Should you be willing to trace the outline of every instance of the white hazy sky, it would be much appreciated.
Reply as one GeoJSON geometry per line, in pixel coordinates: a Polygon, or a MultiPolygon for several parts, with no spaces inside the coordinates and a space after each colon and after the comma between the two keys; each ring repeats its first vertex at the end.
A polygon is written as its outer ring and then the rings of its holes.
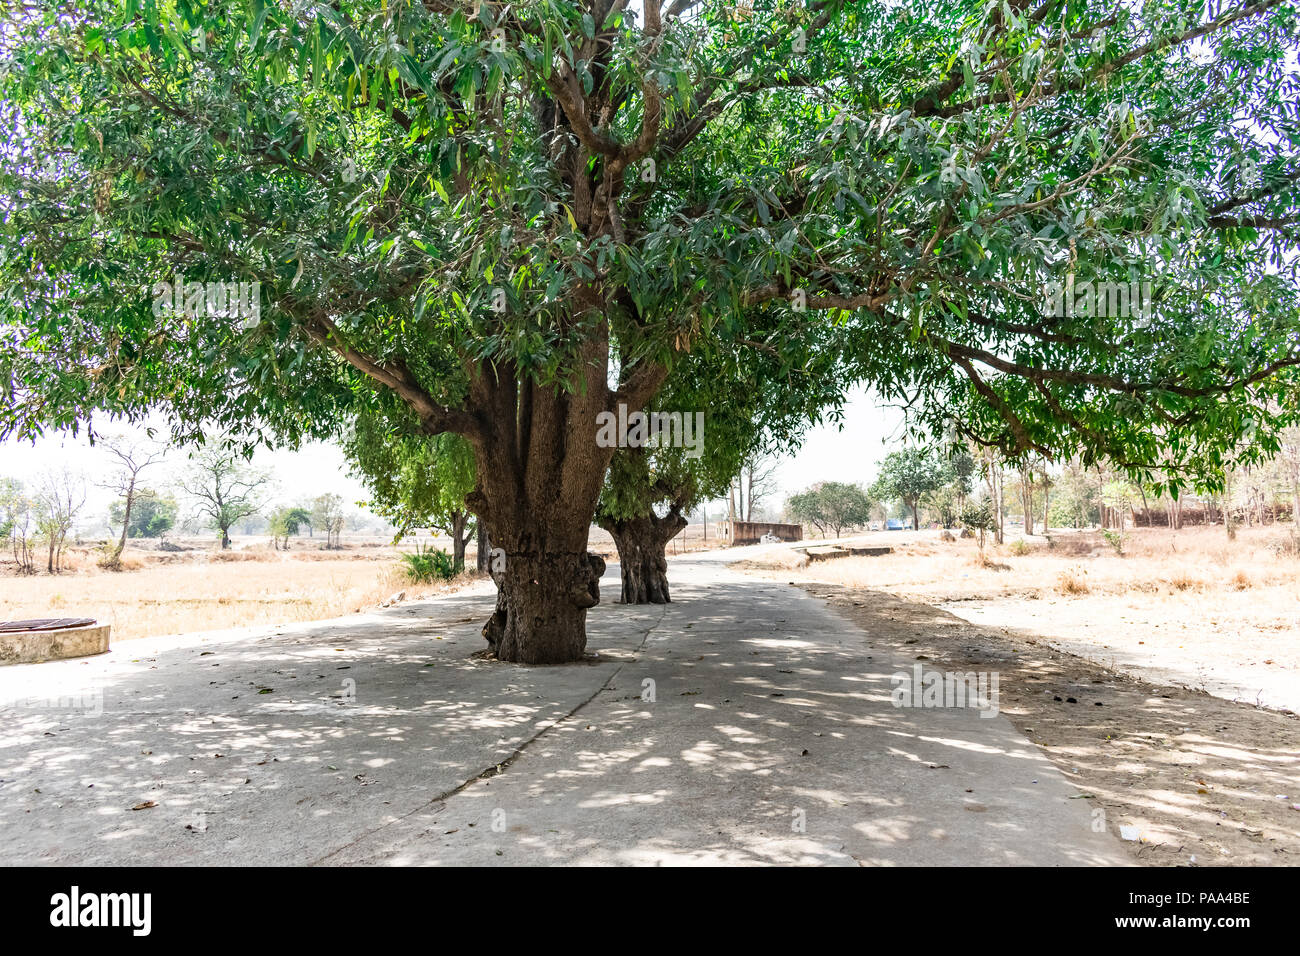
{"type": "MultiPolygon", "coordinates": [[[[779,492],[764,504],[777,511],[786,497],[820,480],[870,483],[881,457],[901,444],[902,412],[882,407],[865,390],[856,390],[846,406],[842,430],[829,425],[811,429],[799,450],[781,458],[777,474],[779,492]]],[[[30,478],[51,470],[67,469],[84,474],[89,484],[86,520],[105,514],[114,495],[96,486],[107,479],[112,463],[106,451],[90,445],[83,435],[51,435],[34,443],[0,442],[0,477],[30,478]]],[[[297,451],[258,451],[253,464],[274,474],[275,485],[269,496],[274,501],[298,501],[329,492],[340,494],[349,505],[366,499],[364,487],[349,475],[342,453],[333,445],[316,443],[297,451]]],[[[146,485],[168,486],[187,465],[186,450],[174,450],[165,461],[143,474],[146,485]]],[[[100,423],[96,426],[100,435],[126,434],[144,438],[144,432],[100,423]]],[[[159,435],[166,436],[165,420],[154,422],[159,435]]]]}
{"type": "MultiPolygon", "coordinates": [[[[17,477],[29,483],[40,474],[65,468],[85,476],[88,484],[87,504],[79,525],[103,521],[115,494],[98,486],[107,481],[115,469],[115,460],[100,446],[91,447],[83,432],[80,436],[51,435],[34,443],[12,441],[0,443],[0,477],[17,477]]],[[[314,443],[298,451],[258,451],[253,460],[253,466],[268,471],[274,478],[266,497],[272,502],[296,502],[329,492],[340,494],[350,509],[367,496],[362,485],[350,476],[341,452],[330,444],[314,443]]],[[[173,449],[162,462],[142,472],[141,483],[150,487],[167,487],[175,484],[175,479],[187,470],[189,449],[173,449]]],[[[123,435],[146,442],[147,437],[143,429],[122,427],[100,422],[95,427],[100,438],[123,435]]],[[[168,433],[163,419],[155,423],[157,435],[164,438],[168,433]]],[[[182,517],[188,512],[182,504],[182,517]]]]}
{"type": "MultiPolygon", "coordinates": [[[[782,458],[777,477],[781,491],[780,500],[819,481],[860,482],[866,486],[874,479],[878,463],[890,451],[902,447],[904,418],[901,410],[882,406],[876,398],[863,388],[853,392],[845,408],[841,428],[826,426],[810,429],[800,449],[782,458]]],[[[769,504],[779,506],[779,501],[769,504]]]]}

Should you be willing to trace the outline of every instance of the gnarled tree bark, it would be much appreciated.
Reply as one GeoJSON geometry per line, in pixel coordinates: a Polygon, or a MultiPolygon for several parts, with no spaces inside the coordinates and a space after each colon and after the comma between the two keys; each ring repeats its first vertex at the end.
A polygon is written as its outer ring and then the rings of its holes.
{"type": "Polygon", "coordinates": [[[666,544],[688,524],[675,504],[663,518],[651,513],[630,519],[601,518],[599,523],[614,539],[619,555],[621,578],[621,602],[627,604],[662,604],[672,602],[667,575],[666,544]]]}
{"type": "Polygon", "coordinates": [[[587,550],[588,536],[607,466],[615,449],[597,445],[597,415],[621,402],[638,408],[661,382],[667,370],[657,366],[615,392],[606,383],[608,352],[603,335],[584,345],[584,382],[572,391],[536,384],[504,363],[480,368],[471,385],[471,402],[483,410],[469,436],[476,453],[478,486],[465,503],[486,527],[491,546],[504,556],[491,570],[498,587],[497,608],[482,630],[492,652],[499,660],[531,664],[554,664],[580,660],[586,652],[586,611],[599,602],[599,579],[606,569],[603,559],[587,550]]]}

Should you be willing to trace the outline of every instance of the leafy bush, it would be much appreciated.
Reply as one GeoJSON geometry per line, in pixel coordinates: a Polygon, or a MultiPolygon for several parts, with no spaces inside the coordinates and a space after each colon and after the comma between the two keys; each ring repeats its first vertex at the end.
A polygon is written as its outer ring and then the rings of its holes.
{"type": "Polygon", "coordinates": [[[1114,550],[1117,555],[1123,556],[1124,552],[1124,545],[1127,539],[1127,535],[1122,531],[1107,529],[1103,529],[1102,534],[1105,540],[1114,550]]]}
{"type": "Polygon", "coordinates": [[[962,511],[960,521],[964,528],[972,532],[978,532],[979,548],[983,550],[986,533],[997,528],[996,519],[991,503],[986,500],[981,502],[968,504],[962,511]]]}
{"type": "Polygon", "coordinates": [[[452,557],[446,552],[431,546],[427,547],[417,544],[416,551],[412,553],[405,553],[401,555],[406,576],[414,583],[429,583],[439,580],[446,580],[454,577],[456,573],[452,557]]]}

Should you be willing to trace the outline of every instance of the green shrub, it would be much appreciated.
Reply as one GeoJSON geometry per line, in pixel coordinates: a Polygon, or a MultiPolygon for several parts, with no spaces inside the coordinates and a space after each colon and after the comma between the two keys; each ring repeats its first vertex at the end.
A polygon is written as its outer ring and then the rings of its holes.
{"type": "Polygon", "coordinates": [[[978,503],[970,503],[963,510],[960,517],[960,521],[965,528],[973,532],[978,532],[979,549],[983,550],[986,532],[995,530],[997,526],[996,516],[990,502],[983,501],[978,503]]]}
{"type": "Polygon", "coordinates": [[[456,572],[452,557],[446,552],[431,546],[425,547],[417,544],[416,551],[412,553],[405,553],[401,555],[408,579],[414,583],[430,583],[437,580],[446,580],[454,577],[456,572]]]}
{"type": "Polygon", "coordinates": [[[1116,554],[1122,556],[1124,553],[1124,545],[1128,536],[1122,531],[1107,529],[1103,529],[1102,534],[1105,540],[1114,550],[1116,554]]]}

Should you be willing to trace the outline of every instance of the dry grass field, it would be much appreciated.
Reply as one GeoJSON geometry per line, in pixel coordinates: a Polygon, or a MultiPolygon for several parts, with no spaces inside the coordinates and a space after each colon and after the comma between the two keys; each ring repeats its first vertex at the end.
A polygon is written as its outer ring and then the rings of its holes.
{"type": "MultiPolygon", "coordinates": [[[[1009,532],[1003,545],[987,542],[982,560],[975,540],[941,541],[938,532],[890,532],[869,534],[870,544],[895,545],[895,554],[880,558],[848,558],[802,566],[800,573],[855,586],[878,586],[932,601],[1009,597],[1042,597],[1053,592],[1064,596],[1145,594],[1162,595],[1239,591],[1300,584],[1300,559],[1289,553],[1289,525],[1239,530],[1235,540],[1229,540],[1221,527],[1128,530],[1120,554],[1097,532],[1057,532],[1025,538],[1009,532]]],[[[793,568],[803,565],[798,553],[770,556],[793,568]]]]}
{"type": "Polygon", "coordinates": [[[938,532],[874,534],[869,544],[893,544],[896,553],[881,557],[852,557],[805,564],[797,551],[776,549],[756,560],[754,569],[792,581],[880,591],[945,609],[975,623],[1053,639],[1057,646],[1113,667],[1144,670],[1146,676],[1300,712],[1300,559],[1291,552],[1289,526],[1241,529],[1231,542],[1222,528],[1130,530],[1120,555],[1099,533],[1064,533],[1022,539],[1010,534],[1002,546],[987,544],[982,556],[973,540],[941,541],[938,532]]]}
{"type": "MultiPolygon", "coordinates": [[[[70,570],[60,574],[15,575],[12,566],[0,564],[0,620],[57,617],[90,617],[112,624],[114,642],[144,637],[249,626],[282,624],[335,617],[381,603],[399,590],[409,589],[394,548],[376,542],[354,543],[336,552],[301,545],[280,553],[256,541],[251,546],[225,553],[204,547],[173,553],[135,548],[126,552],[123,572],[104,571],[96,567],[94,551],[75,548],[70,555],[70,570]]],[[[421,594],[433,588],[419,585],[421,594]]]]}

